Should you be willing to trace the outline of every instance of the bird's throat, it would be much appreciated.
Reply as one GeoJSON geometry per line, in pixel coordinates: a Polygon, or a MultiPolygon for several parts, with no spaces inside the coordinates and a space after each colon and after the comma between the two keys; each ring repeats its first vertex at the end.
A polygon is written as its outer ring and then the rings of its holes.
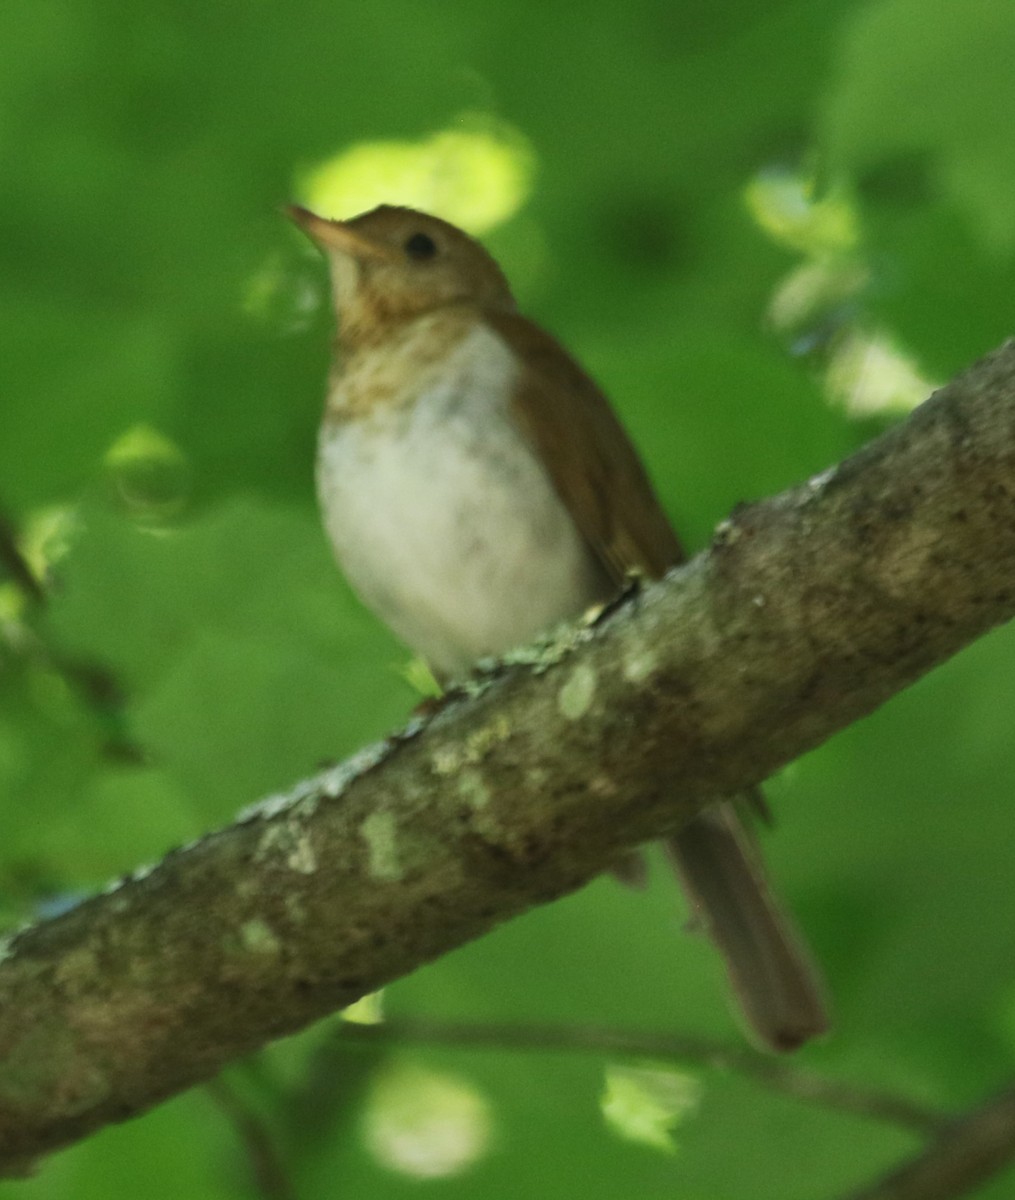
{"type": "Polygon", "coordinates": [[[444,675],[461,676],[479,656],[500,654],[579,611],[602,595],[604,580],[544,468],[510,416],[510,399],[519,379],[519,366],[509,346],[481,320],[464,324],[423,319],[380,355],[362,352],[351,359],[333,387],[319,448],[317,482],[326,528],[345,574],[362,599],[407,643],[444,675]]]}

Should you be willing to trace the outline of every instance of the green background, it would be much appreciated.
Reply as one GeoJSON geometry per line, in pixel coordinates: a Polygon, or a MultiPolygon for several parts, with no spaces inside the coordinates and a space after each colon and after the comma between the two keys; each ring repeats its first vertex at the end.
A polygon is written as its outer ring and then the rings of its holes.
{"type": "MultiPolygon", "coordinates": [[[[1015,288],[1015,8],[988,0],[751,0],[560,4],[402,3],[4,0],[0,14],[0,513],[44,586],[42,597],[0,573],[0,912],[12,923],[59,905],[229,819],[236,809],[399,725],[414,702],[403,650],[356,604],[330,559],[315,512],[311,465],[330,336],[321,265],[277,207],[310,197],[313,171],[361,144],[404,143],[426,163],[436,134],[449,129],[508,148],[525,182],[510,212],[481,232],[514,282],[523,309],[556,332],[602,382],[643,451],[668,510],[693,548],[736,503],[782,489],[837,461],[1010,332],[1015,288]]],[[[1015,636],[1001,629],[769,784],[779,824],[766,853],[828,972],[836,1032],[798,1057],[805,1068],[951,1110],[975,1104],[1011,1074],[1015,1052],[1015,936],[1010,798],[1015,636]]],[[[697,1103],[672,1103],[671,1134],[634,1139],[647,1099],[611,1123],[603,1114],[605,1056],[339,1046],[318,1028],[231,1072],[229,1088],[274,1140],[294,1195],[394,1198],[421,1192],[443,1197],[679,1197],[691,1200],[789,1200],[840,1195],[920,1147],[911,1133],[781,1097],[739,1076],[685,1065],[671,1083],[696,1092],[697,1103]],[[433,1150],[443,1139],[463,1150],[457,1173],[433,1150]],[[405,1138],[425,1118],[416,1157],[405,1138]]],[[[739,1040],[712,955],[682,931],[681,904],[659,863],[646,893],[627,893],[608,879],[516,922],[388,989],[385,1012],[475,1022],[561,1021],[687,1032],[739,1040]]],[[[278,1197],[252,1179],[251,1157],[220,1099],[200,1089],[48,1161],[33,1180],[0,1185],[5,1197],[278,1197]]],[[[488,185],[467,162],[429,166],[433,202],[454,218],[456,193],[488,185]]],[[[375,200],[421,203],[415,184],[387,183],[378,152],[375,200]]]]}

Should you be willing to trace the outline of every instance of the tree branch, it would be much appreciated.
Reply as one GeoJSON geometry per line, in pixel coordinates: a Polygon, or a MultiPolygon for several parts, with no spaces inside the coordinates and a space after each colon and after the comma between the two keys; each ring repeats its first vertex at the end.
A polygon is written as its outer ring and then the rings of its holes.
{"type": "Polygon", "coordinates": [[[990,1101],[954,1122],[946,1128],[927,1150],[872,1186],[850,1194],[845,1200],[952,1200],[969,1194],[1015,1160],[1015,1087],[1010,1087],[990,1101]]]}
{"type": "Polygon", "coordinates": [[[1015,611],[1015,343],[1010,343],[942,390],[903,423],[836,468],[773,499],[741,509],[723,525],[709,550],[588,627],[576,628],[481,682],[400,736],[265,803],[236,822],[65,915],[18,934],[0,952],[0,1160],[10,1169],[214,1075],[224,1063],[354,1000],[532,906],[576,889],[609,865],[621,850],[673,830],[713,797],[750,786],[868,712],[1015,611]]]}

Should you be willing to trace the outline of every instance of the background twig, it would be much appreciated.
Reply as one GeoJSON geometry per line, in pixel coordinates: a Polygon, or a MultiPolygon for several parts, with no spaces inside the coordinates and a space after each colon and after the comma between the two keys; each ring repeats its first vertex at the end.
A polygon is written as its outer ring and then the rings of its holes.
{"type": "Polygon", "coordinates": [[[850,1194],[845,1200],[952,1200],[969,1194],[1015,1160],[1015,1087],[1010,1087],[987,1103],[948,1126],[927,1150],[872,1186],[850,1194]]]}
{"type": "Polygon", "coordinates": [[[208,1083],[206,1089],[220,1110],[233,1127],[249,1163],[253,1181],[259,1195],[266,1200],[296,1200],[296,1194],[276,1151],[271,1132],[264,1123],[239,1097],[234,1090],[225,1080],[219,1078],[208,1083]]]}
{"type": "Polygon", "coordinates": [[[834,1081],[775,1057],[716,1041],[677,1034],[652,1033],[590,1026],[540,1025],[473,1025],[414,1018],[401,1018],[378,1024],[344,1023],[338,1036],[343,1040],[371,1044],[411,1043],[524,1051],[568,1051],[651,1058],[735,1073],[751,1079],[765,1087],[808,1103],[874,1120],[886,1122],[925,1136],[939,1132],[949,1124],[947,1116],[887,1091],[834,1081]]]}

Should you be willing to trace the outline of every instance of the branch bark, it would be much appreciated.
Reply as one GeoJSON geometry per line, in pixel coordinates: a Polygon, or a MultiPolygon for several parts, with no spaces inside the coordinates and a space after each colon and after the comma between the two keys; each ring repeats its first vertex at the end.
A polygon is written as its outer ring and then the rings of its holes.
{"type": "Polygon", "coordinates": [[[902,424],[832,470],[772,499],[737,510],[706,552],[602,618],[517,656],[405,733],[254,808],[232,826],[179,851],[65,915],[22,932],[0,947],[0,1162],[9,1170],[214,1075],[224,1063],[350,1002],[527,909],[576,889],[609,865],[621,850],[673,830],[714,797],[750,786],[860,717],[1015,612],[1015,343],[1009,343],[943,389],[902,424]]]}

